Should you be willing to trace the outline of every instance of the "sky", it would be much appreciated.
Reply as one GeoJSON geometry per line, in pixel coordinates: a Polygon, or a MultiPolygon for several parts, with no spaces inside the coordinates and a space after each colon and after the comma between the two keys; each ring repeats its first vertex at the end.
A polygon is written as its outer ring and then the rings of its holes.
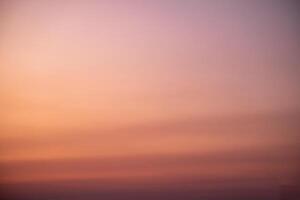
{"type": "Polygon", "coordinates": [[[300,75],[299,44],[298,5],[292,1],[180,1],[92,0],[88,1],[13,0],[0,2],[0,109],[0,188],[2,196],[15,200],[52,199],[76,200],[111,199],[202,199],[220,200],[227,199],[255,199],[274,200],[279,198],[282,185],[296,185],[299,162],[299,123],[300,100],[299,79],[300,75]]]}

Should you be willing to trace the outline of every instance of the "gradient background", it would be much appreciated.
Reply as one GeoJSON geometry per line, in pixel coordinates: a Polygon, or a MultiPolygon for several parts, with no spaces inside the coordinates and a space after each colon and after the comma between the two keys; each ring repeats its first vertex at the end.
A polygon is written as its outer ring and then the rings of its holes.
{"type": "Polygon", "coordinates": [[[19,200],[164,200],[275,200],[281,198],[283,190],[299,186],[299,173],[300,89],[300,59],[298,5],[293,1],[226,1],[166,0],[158,1],[118,0],[114,1],[78,0],[53,1],[49,0],[2,0],[0,4],[0,149],[0,187],[2,199],[19,200]]]}

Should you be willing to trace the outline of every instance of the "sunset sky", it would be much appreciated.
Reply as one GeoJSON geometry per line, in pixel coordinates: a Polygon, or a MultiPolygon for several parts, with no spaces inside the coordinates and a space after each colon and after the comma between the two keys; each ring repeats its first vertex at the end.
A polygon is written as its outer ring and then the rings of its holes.
{"type": "Polygon", "coordinates": [[[176,199],[194,200],[203,198],[213,200],[236,199],[276,200],[281,185],[294,183],[299,161],[298,157],[300,106],[300,61],[299,28],[296,4],[288,1],[208,1],[182,0],[144,1],[130,0],[102,1],[64,0],[60,1],[42,0],[7,0],[0,3],[0,149],[0,183],[5,195],[18,200],[49,199],[76,200],[141,199],[145,200],[176,199]]]}

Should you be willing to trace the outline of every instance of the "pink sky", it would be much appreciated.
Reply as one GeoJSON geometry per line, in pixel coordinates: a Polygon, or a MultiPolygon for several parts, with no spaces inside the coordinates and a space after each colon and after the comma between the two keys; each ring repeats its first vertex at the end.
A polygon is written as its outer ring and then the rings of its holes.
{"type": "Polygon", "coordinates": [[[295,170],[296,135],[299,131],[298,119],[300,106],[298,40],[299,31],[291,5],[283,2],[247,2],[231,1],[225,2],[193,1],[46,1],[29,0],[25,1],[7,1],[2,3],[0,48],[1,84],[1,143],[0,161],[5,169],[0,181],[6,183],[77,180],[82,188],[88,187],[81,180],[102,180],[106,184],[126,185],[132,183],[163,183],[172,180],[182,181],[191,177],[204,181],[204,186],[211,180],[217,180],[216,186],[224,180],[254,178],[279,185],[291,181],[291,175],[295,170]]]}

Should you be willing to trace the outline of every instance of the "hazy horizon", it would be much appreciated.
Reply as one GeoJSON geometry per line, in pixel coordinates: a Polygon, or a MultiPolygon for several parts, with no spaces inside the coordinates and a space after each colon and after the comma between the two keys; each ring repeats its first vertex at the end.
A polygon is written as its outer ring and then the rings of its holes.
{"type": "Polygon", "coordinates": [[[299,139],[300,99],[299,80],[300,76],[298,6],[294,1],[168,1],[137,1],[133,0],[119,1],[92,1],[9,0],[0,2],[0,93],[1,97],[0,144],[0,195],[9,200],[82,200],[111,199],[175,200],[179,199],[194,200],[198,199],[213,200],[278,200],[285,185],[299,185],[299,139]]]}

